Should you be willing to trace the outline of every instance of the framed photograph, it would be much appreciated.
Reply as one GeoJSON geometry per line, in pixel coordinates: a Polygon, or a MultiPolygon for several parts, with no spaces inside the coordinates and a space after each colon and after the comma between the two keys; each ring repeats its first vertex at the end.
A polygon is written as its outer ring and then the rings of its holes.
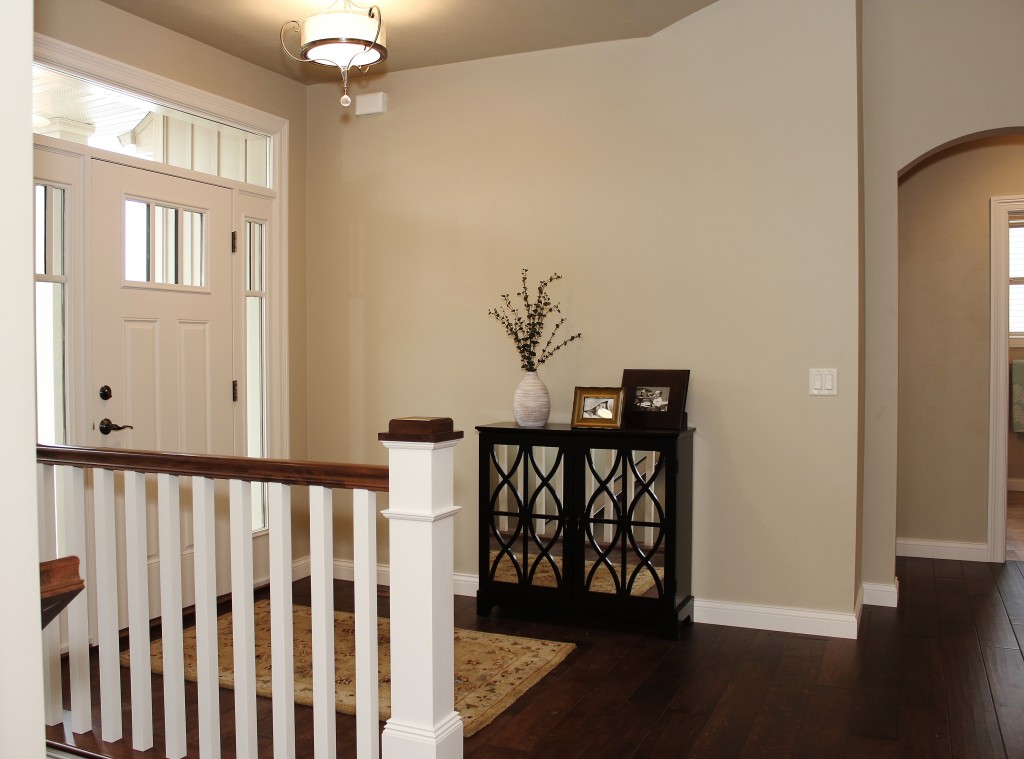
{"type": "Polygon", "coordinates": [[[572,415],[571,426],[617,429],[621,426],[623,402],[623,388],[597,387],[576,387],[572,415]]]}
{"type": "Polygon", "coordinates": [[[623,373],[622,382],[624,393],[623,426],[627,428],[684,430],[687,425],[685,406],[690,370],[653,370],[625,369],[623,373]]]}

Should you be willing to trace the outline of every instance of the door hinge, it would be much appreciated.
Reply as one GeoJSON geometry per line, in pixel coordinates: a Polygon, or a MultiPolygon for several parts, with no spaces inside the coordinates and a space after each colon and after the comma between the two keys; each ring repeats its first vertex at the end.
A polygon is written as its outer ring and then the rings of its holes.
{"type": "Polygon", "coordinates": [[[232,380],[232,399],[234,402],[238,402],[238,380],[232,380]]]}
{"type": "Polygon", "coordinates": [[[232,231],[231,236],[231,252],[236,254],[237,250],[237,231],[232,231]]]}

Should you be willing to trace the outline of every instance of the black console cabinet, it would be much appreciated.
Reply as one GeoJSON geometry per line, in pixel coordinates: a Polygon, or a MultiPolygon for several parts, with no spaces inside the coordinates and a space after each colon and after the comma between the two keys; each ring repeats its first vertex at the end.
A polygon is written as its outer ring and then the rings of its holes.
{"type": "Polygon", "coordinates": [[[625,624],[647,626],[672,637],[678,634],[680,620],[692,620],[691,572],[693,431],[577,429],[552,423],[541,429],[521,428],[511,422],[479,426],[479,568],[478,613],[487,616],[495,605],[519,607],[565,618],[597,618],[625,624]]]}

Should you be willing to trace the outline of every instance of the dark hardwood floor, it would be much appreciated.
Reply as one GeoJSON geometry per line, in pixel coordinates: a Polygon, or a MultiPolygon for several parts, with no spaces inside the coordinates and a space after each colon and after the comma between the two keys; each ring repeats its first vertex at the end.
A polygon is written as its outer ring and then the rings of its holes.
{"type": "Polygon", "coordinates": [[[1009,491],[1007,501],[1006,548],[1006,560],[1024,561],[1024,491],[1009,491]]]}
{"type": "MultiPolygon", "coordinates": [[[[489,726],[465,741],[466,759],[574,758],[603,759],[701,757],[869,757],[873,759],[947,757],[1024,757],[1024,564],[1011,561],[1004,565],[899,558],[900,608],[864,607],[858,641],[695,624],[684,628],[678,642],[612,629],[561,626],[496,612],[489,618],[477,618],[472,598],[456,598],[456,626],[575,642],[578,650],[489,726]]],[[[72,741],[86,749],[114,757],[161,757],[160,717],[156,717],[157,749],[146,753],[132,752],[129,741],[102,745],[89,736],[72,736],[64,726],[47,729],[48,738],[72,741]]],[[[259,699],[260,757],[272,756],[269,700],[259,699]]],[[[337,716],[339,757],[353,757],[354,723],[349,716],[337,716]]],[[[297,735],[308,737],[312,728],[310,708],[296,707],[297,735]]],[[[189,685],[190,751],[196,752],[195,695],[189,685]]],[[[222,690],[222,724],[230,730],[233,694],[222,690]]],[[[338,608],[351,606],[350,586],[338,582],[338,608]]],[[[308,597],[308,585],[296,585],[296,603],[308,597]]],[[[225,759],[235,756],[230,735],[223,742],[225,759]]],[[[154,699],[159,709],[159,683],[154,699]]]]}

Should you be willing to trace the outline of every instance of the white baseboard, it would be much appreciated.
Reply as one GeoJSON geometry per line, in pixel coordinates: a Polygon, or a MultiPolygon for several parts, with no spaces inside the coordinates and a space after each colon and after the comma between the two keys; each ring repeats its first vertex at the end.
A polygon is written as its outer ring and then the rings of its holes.
{"type": "MultiPolygon", "coordinates": [[[[478,577],[474,575],[461,573],[455,573],[453,578],[455,595],[466,596],[475,596],[478,588],[478,577]]],[[[354,580],[354,563],[350,560],[335,559],[333,565],[333,578],[341,580],[350,581],[354,580]]],[[[310,573],[310,566],[308,557],[293,561],[293,581],[307,577],[310,573]]],[[[377,585],[390,586],[390,571],[388,565],[377,564],[377,585]]]]}
{"type": "Polygon", "coordinates": [[[889,584],[885,583],[866,583],[862,583],[863,601],[865,605],[889,607],[897,607],[899,587],[898,578],[893,583],[889,584]]]}
{"type": "Polygon", "coordinates": [[[479,587],[478,575],[459,573],[455,573],[454,578],[454,591],[456,595],[475,597],[479,587]]]}
{"type": "Polygon", "coordinates": [[[696,599],[694,607],[694,622],[703,623],[841,638],[857,638],[858,615],[854,613],[841,613],[782,607],[763,606],[696,599]]]}
{"type": "Polygon", "coordinates": [[[1011,479],[1013,478],[1007,480],[1007,491],[1024,491],[1024,479],[1011,479]]]}
{"type": "MultiPolygon", "coordinates": [[[[861,602],[876,605],[896,605],[868,599],[878,596],[870,595],[876,587],[886,589],[881,595],[887,598],[895,597],[895,586],[878,585],[865,584],[858,597],[856,612],[849,614],[780,607],[773,607],[710,601],[696,599],[694,603],[694,622],[843,638],[856,638],[861,602]]],[[[461,596],[474,596],[479,587],[478,576],[470,574],[454,573],[454,593],[461,596]]],[[[353,561],[335,559],[334,564],[334,578],[349,581],[353,579],[353,561]]],[[[309,575],[309,559],[301,559],[293,562],[293,577],[299,579],[309,575]]],[[[377,565],[377,584],[390,585],[389,566],[377,565]]]]}
{"type": "Polygon", "coordinates": [[[898,538],[896,548],[897,556],[967,561],[988,562],[990,557],[988,546],[984,543],[974,543],[898,538]]]}

